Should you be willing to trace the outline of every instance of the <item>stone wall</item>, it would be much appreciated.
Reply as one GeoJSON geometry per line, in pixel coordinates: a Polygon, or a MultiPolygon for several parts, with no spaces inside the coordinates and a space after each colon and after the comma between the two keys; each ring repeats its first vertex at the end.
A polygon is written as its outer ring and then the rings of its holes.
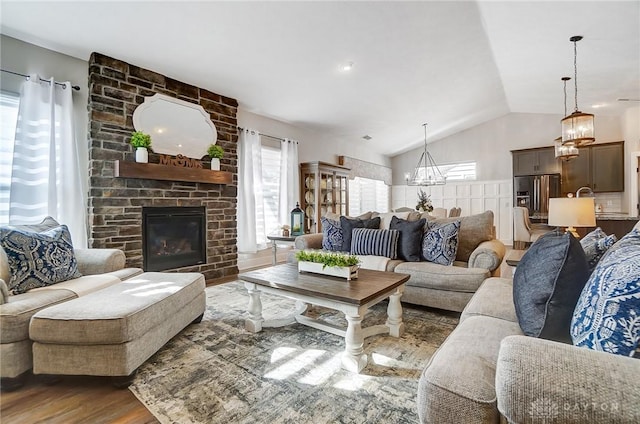
{"type": "MultiPolygon", "coordinates": [[[[174,271],[203,273],[207,280],[237,274],[236,214],[237,194],[237,101],[98,53],[93,53],[89,61],[89,100],[88,104],[89,122],[89,246],[96,248],[117,248],[126,252],[127,266],[142,267],[142,207],[147,206],[205,206],[207,213],[207,263],[178,269],[174,271]],[[134,151],[128,142],[134,129],[132,118],[133,110],[144,101],[145,96],[153,96],[156,92],[201,105],[210,116],[217,129],[219,145],[225,149],[225,155],[221,162],[221,170],[233,173],[233,181],[228,185],[121,178],[114,177],[114,161],[134,161],[134,151]]],[[[148,162],[159,163],[158,156],[150,153],[148,162]]]]}

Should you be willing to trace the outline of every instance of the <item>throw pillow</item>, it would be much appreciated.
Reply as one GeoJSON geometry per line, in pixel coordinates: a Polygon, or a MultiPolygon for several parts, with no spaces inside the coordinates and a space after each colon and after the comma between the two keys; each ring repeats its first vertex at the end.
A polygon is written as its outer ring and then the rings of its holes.
{"type": "Polygon", "coordinates": [[[409,215],[409,212],[398,212],[380,213],[374,212],[371,217],[372,218],[379,217],[381,221],[380,224],[380,229],[389,229],[391,221],[392,221],[393,217],[397,217],[403,219],[407,219],[409,215]]]}
{"type": "Polygon", "coordinates": [[[390,229],[399,231],[398,250],[398,258],[405,261],[416,262],[421,260],[421,244],[423,235],[423,231],[426,221],[425,219],[411,222],[394,216],[391,220],[390,229]]]}
{"type": "Polygon", "coordinates": [[[589,272],[591,273],[604,254],[617,240],[616,236],[612,234],[608,236],[598,227],[580,240],[580,243],[585,253],[589,267],[589,272]]]}
{"type": "Polygon", "coordinates": [[[6,252],[11,272],[11,278],[7,285],[13,294],[20,294],[34,288],[46,286],[71,279],[80,277],[69,231],[66,225],[62,225],[39,233],[7,228],[0,229],[0,244],[6,252]]]}
{"type": "Polygon", "coordinates": [[[597,265],[583,291],[576,306],[571,325],[571,335],[575,345],[601,351],[632,357],[640,342],[640,230],[636,229],[626,235],[612,247],[597,265]]]}
{"type": "Polygon", "coordinates": [[[351,219],[341,215],[340,219],[340,223],[343,233],[343,241],[341,251],[350,252],[351,250],[352,231],[354,228],[358,228],[379,229],[380,223],[380,217],[365,220],[359,219],[351,219]]]}
{"type": "Polygon", "coordinates": [[[471,254],[481,242],[491,240],[495,238],[494,227],[494,216],[492,211],[488,210],[480,214],[462,217],[436,219],[435,222],[440,223],[448,223],[457,221],[461,221],[459,233],[459,243],[456,256],[456,260],[464,262],[468,262],[471,254]]]}
{"type": "Polygon", "coordinates": [[[323,236],[322,241],[322,247],[324,250],[335,251],[340,251],[342,247],[343,241],[343,232],[339,221],[333,220],[325,217],[321,217],[322,232],[323,236]]]}
{"type": "Polygon", "coordinates": [[[395,230],[374,229],[360,228],[355,228],[352,233],[351,254],[356,255],[366,255],[383,256],[392,259],[397,259],[397,248],[399,235],[399,231],[395,230]]]}
{"type": "Polygon", "coordinates": [[[513,296],[516,314],[522,331],[527,335],[571,344],[570,329],[572,315],[581,292],[589,277],[588,264],[583,250],[580,244],[571,234],[552,231],[544,235],[534,242],[523,256],[516,269],[513,280],[513,296]]]}
{"type": "Polygon", "coordinates": [[[436,221],[427,221],[427,231],[424,235],[422,243],[422,256],[427,261],[448,266],[452,265],[455,260],[458,247],[458,236],[461,224],[459,220],[454,222],[444,223],[439,223],[436,221]]]}

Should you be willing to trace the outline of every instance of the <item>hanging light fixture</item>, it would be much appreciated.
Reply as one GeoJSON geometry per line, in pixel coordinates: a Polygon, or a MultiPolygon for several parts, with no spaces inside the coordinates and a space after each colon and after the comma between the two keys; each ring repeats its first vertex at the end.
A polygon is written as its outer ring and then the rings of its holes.
{"type": "Polygon", "coordinates": [[[427,150],[427,123],[423,124],[424,130],[424,150],[412,174],[405,174],[406,184],[412,186],[420,186],[443,185],[446,183],[446,179],[427,150]]]}
{"type": "MultiPolygon", "coordinates": [[[[574,142],[567,142],[563,144],[561,136],[554,140],[555,152],[555,157],[565,161],[567,161],[576,157],[579,156],[579,150],[576,146],[574,142]]],[[[567,96],[566,87],[567,81],[571,79],[570,77],[562,77],[561,80],[563,81],[564,89],[564,116],[568,115],[567,114],[567,109],[566,102],[567,96]]]]}
{"type": "Polygon", "coordinates": [[[579,147],[591,144],[595,141],[594,130],[594,115],[581,112],[578,108],[578,104],[577,99],[578,95],[577,74],[577,42],[584,38],[581,36],[571,36],[570,41],[574,43],[574,76],[575,98],[575,109],[572,114],[562,119],[562,144],[570,143],[574,143],[576,147],[579,147]]]}

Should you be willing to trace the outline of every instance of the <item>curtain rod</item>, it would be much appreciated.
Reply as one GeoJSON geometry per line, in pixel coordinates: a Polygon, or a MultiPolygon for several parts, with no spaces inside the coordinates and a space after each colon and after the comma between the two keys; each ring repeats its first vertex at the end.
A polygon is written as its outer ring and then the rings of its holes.
{"type": "MultiPolygon", "coordinates": [[[[275,139],[282,141],[286,141],[284,140],[286,139],[262,133],[258,132],[261,136],[263,136],[275,139]]],[[[240,126],[236,127],[241,130],[248,130],[250,129],[239,127],[240,126]]],[[[290,142],[294,140],[286,140],[290,142]]],[[[251,130],[251,131],[255,133],[254,130],[251,130]]],[[[298,143],[296,140],[295,143],[298,143]]]]}
{"type": "MultiPolygon", "coordinates": [[[[3,69],[0,69],[0,71],[19,76],[26,78],[28,81],[31,77],[28,75],[12,71],[3,69]]],[[[66,83],[62,83],[60,82],[54,81],[55,84],[62,86],[66,89],[66,83]]],[[[80,91],[80,87],[77,85],[71,85],[72,89],[80,91]]],[[[40,78],[39,77],[40,81],[49,82],[50,84],[50,81],[45,79],[40,78]]]]}

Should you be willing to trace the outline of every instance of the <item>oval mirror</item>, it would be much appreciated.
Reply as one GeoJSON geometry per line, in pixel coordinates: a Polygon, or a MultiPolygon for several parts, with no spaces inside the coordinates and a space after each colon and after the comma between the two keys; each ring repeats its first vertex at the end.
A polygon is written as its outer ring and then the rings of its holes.
{"type": "Polygon", "coordinates": [[[144,102],[135,109],[133,115],[133,123],[136,130],[150,135],[152,143],[151,148],[156,153],[175,155],[181,154],[186,157],[199,159],[206,155],[209,144],[215,144],[217,140],[217,132],[215,126],[211,121],[209,115],[202,106],[161,94],[155,94],[154,96],[146,97],[144,102]]]}

